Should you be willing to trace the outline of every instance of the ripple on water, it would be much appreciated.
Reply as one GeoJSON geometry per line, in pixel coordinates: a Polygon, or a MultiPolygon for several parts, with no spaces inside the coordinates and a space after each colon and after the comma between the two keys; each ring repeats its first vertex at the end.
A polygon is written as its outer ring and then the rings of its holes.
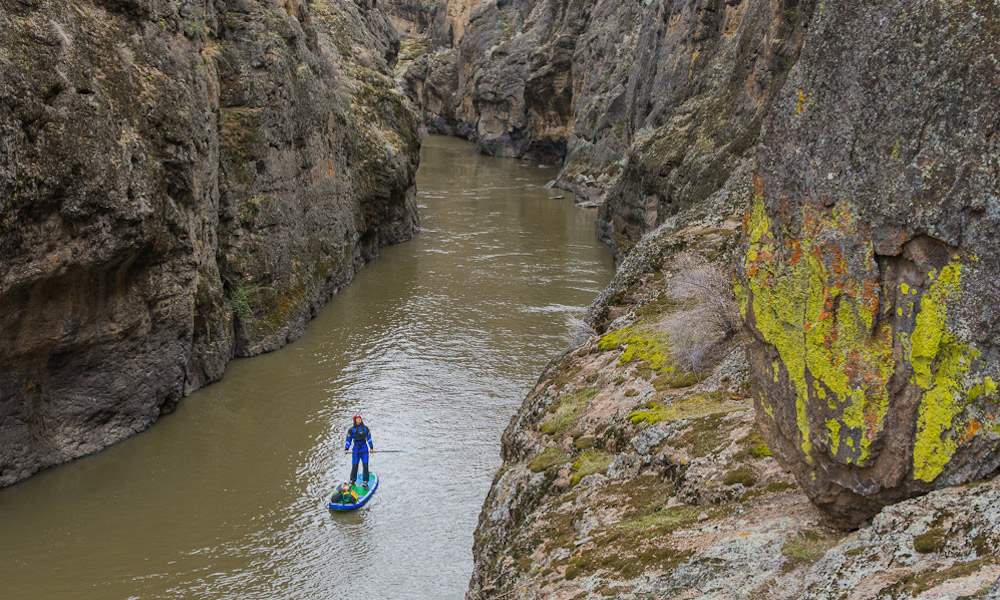
{"type": "Polygon", "coordinates": [[[340,598],[361,585],[379,589],[375,597],[399,599],[462,599],[472,570],[471,542],[481,506],[498,465],[500,435],[546,362],[568,344],[567,316],[583,310],[612,275],[611,253],[594,239],[594,212],[575,209],[570,201],[552,201],[542,186],[555,175],[550,169],[522,169],[525,162],[476,156],[467,142],[433,137],[427,139],[418,176],[423,231],[414,241],[387,249],[328,304],[300,341],[266,356],[232,362],[222,381],[194,394],[147,432],[94,457],[46,472],[0,494],[0,576],[5,597],[142,598],[340,598]],[[336,483],[348,477],[351,462],[343,455],[344,434],[355,411],[365,415],[378,449],[407,449],[405,454],[373,454],[372,467],[382,480],[370,505],[353,513],[330,513],[323,502],[336,483]]]}

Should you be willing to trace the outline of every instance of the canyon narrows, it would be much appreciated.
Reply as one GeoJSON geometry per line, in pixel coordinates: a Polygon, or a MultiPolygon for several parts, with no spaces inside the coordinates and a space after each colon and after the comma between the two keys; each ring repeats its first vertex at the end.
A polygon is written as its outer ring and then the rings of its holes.
{"type": "Polygon", "coordinates": [[[556,184],[601,207],[597,229],[622,260],[618,276],[590,311],[595,337],[554,361],[504,434],[502,468],[483,510],[476,542],[477,568],[467,597],[588,598],[950,597],[986,592],[997,579],[998,514],[984,508],[996,499],[1000,459],[1000,403],[997,392],[995,230],[1000,214],[997,136],[1000,10],[996,2],[830,2],[751,0],[612,2],[600,0],[450,0],[424,4],[395,0],[388,7],[403,38],[399,74],[428,129],[469,138],[486,154],[532,157],[560,167],[556,184]]]}

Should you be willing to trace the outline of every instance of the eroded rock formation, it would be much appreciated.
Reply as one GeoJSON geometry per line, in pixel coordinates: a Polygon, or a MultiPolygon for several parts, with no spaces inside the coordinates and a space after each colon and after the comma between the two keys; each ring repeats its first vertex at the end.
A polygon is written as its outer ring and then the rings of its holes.
{"type": "Polygon", "coordinates": [[[409,238],[416,229],[413,177],[417,162],[418,124],[390,78],[399,41],[385,15],[368,1],[162,0],[1,0],[0,19],[0,277],[0,486],[17,481],[44,467],[90,453],[145,428],[188,392],[219,378],[231,357],[269,351],[299,336],[319,307],[384,245],[409,238]]]}
{"type": "Polygon", "coordinates": [[[997,346],[997,230],[1000,223],[1000,149],[996,136],[1000,126],[1000,69],[995,54],[1000,45],[1000,9],[993,3],[884,2],[876,5],[827,4],[814,20],[805,50],[770,117],[759,153],[758,175],[746,227],[746,244],[740,263],[745,316],[752,335],[750,354],[761,421],[766,434],[813,499],[840,523],[853,526],[887,504],[934,488],[976,480],[1000,469],[1000,403],[995,382],[1000,374],[997,346]]]}
{"type": "Polygon", "coordinates": [[[533,390],[503,436],[504,464],[486,501],[476,536],[476,567],[468,597],[829,597],[998,597],[997,514],[986,506],[995,498],[1000,457],[996,305],[1000,105],[1000,9],[995,2],[812,2],[748,0],[632,3],[506,0],[479,4],[456,48],[433,49],[406,69],[406,79],[431,128],[476,139],[483,152],[564,161],[558,184],[600,201],[599,231],[625,256],[620,274],[594,307],[590,322],[600,335],[556,360],[533,390]],[[731,266],[749,348],[748,379],[762,446],[751,448],[750,412],[738,406],[747,390],[731,387],[734,364],[721,351],[692,379],[678,372],[691,328],[676,327],[697,300],[677,298],[674,287],[685,252],[731,266]],[[731,258],[722,231],[731,216],[745,211],[742,243],[731,258]],[[783,480],[771,463],[771,452],[797,483],[783,480]],[[828,525],[861,530],[848,538],[828,525]]]}
{"type": "Polygon", "coordinates": [[[598,226],[603,238],[624,253],[644,234],[687,205],[703,200],[722,187],[732,170],[756,143],[762,122],[798,53],[815,3],[771,0],[624,3],[600,0],[546,0],[539,2],[512,0],[508,2],[481,2],[472,14],[456,48],[441,48],[431,39],[431,51],[416,59],[404,73],[411,94],[432,131],[473,138],[482,152],[502,156],[522,156],[564,166],[556,183],[593,202],[604,201],[598,226]]]}

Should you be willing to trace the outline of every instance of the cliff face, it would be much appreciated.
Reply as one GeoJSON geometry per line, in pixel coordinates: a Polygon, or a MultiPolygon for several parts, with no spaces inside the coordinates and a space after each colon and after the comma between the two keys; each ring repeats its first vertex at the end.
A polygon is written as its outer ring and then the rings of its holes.
{"type": "Polygon", "coordinates": [[[524,156],[555,165],[562,161],[571,127],[574,81],[573,58],[578,38],[588,23],[594,0],[546,0],[542,2],[514,0],[508,2],[442,3],[441,9],[452,15],[450,29],[455,35],[451,44],[440,44],[440,38],[431,37],[431,51],[408,67],[405,74],[410,93],[432,131],[461,135],[477,142],[480,151],[499,156],[524,156]]]}
{"type": "Polygon", "coordinates": [[[474,12],[458,48],[432,52],[405,72],[431,124],[477,139],[482,151],[565,161],[558,183],[603,201],[597,229],[624,254],[621,271],[590,314],[595,335],[553,362],[513,419],[503,438],[503,463],[481,513],[469,597],[826,598],[1000,597],[997,513],[988,507],[997,498],[1000,442],[995,313],[1000,148],[997,144],[1000,11],[995,2],[696,2],[621,3],[484,1],[474,12]],[[702,319],[733,301],[743,327],[740,341],[702,319]],[[712,264],[717,283],[694,277],[712,264]]]}
{"type": "Polygon", "coordinates": [[[766,125],[740,265],[745,317],[753,335],[750,354],[762,427],[812,498],[840,522],[853,526],[888,503],[935,488],[980,479],[1000,469],[1000,408],[995,381],[999,374],[996,316],[1000,177],[997,132],[1000,127],[1000,66],[994,53],[1000,45],[1000,8],[994,3],[885,2],[865,7],[827,3],[814,20],[804,52],[766,125]]]}
{"type": "Polygon", "coordinates": [[[404,73],[410,92],[431,130],[473,138],[482,152],[502,156],[523,156],[564,166],[556,182],[589,200],[603,203],[598,231],[620,252],[627,252],[640,237],[687,204],[703,200],[722,187],[735,165],[755,145],[764,116],[796,59],[815,3],[772,0],[623,3],[599,0],[546,0],[541,2],[482,2],[472,13],[456,49],[439,49],[432,38],[430,52],[412,63],[404,73]]]}
{"type": "Polygon", "coordinates": [[[0,7],[0,244],[4,257],[0,276],[0,486],[15,482],[45,467],[92,452],[143,429],[190,391],[219,378],[230,358],[274,349],[299,335],[320,306],[384,245],[409,238],[417,228],[413,185],[418,143],[417,124],[390,79],[399,41],[384,14],[367,2],[100,0],[80,1],[2,0],[0,7]]]}
{"type": "Polygon", "coordinates": [[[624,260],[615,279],[596,302],[590,318],[599,331],[551,362],[503,435],[503,464],[487,497],[475,536],[475,565],[467,598],[616,598],[621,600],[710,598],[718,600],[868,598],[891,599],[1000,597],[1000,479],[945,489],[884,508],[868,525],[851,534],[834,528],[777,457],[756,420],[747,368],[739,337],[725,335],[719,319],[736,305],[726,294],[726,268],[739,235],[741,202],[752,190],[752,163],[746,160],[723,190],[646,236],[624,260]]]}

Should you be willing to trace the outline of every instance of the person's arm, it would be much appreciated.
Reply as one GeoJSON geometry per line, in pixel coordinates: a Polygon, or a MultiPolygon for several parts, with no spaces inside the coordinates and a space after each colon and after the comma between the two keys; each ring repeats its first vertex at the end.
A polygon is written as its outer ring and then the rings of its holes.
{"type": "Polygon", "coordinates": [[[346,453],[350,450],[353,437],[352,432],[353,434],[353,428],[348,431],[346,439],[345,449],[345,453],[346,453]]]}
{"type": "Polygon", "coordinates": [[[374,451],[371,435],[371,429],[366,427],[367,439],[367,443],[370,449],[374,451]]]}

